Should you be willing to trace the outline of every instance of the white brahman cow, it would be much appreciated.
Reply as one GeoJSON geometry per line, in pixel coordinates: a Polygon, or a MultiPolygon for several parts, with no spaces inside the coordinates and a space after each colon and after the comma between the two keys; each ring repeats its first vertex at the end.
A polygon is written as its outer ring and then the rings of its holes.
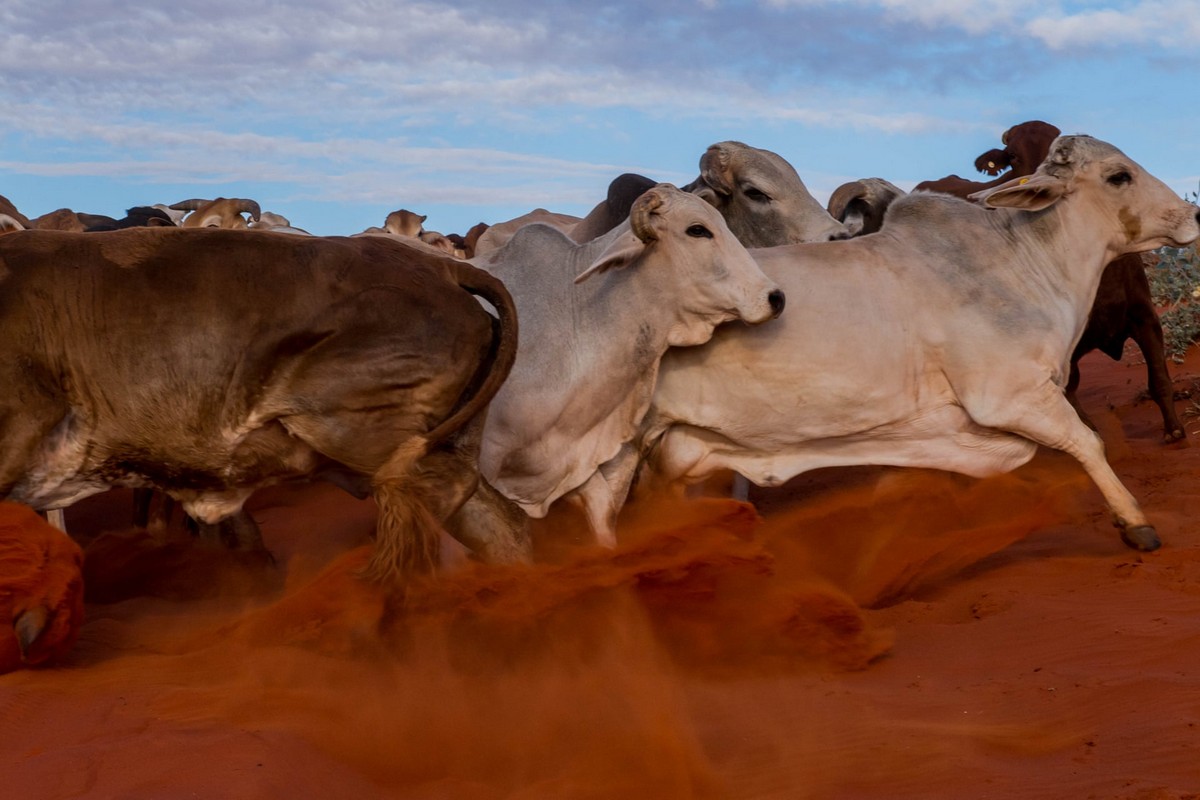
{"type": "Polygon", "coordinates": [[[600,542],[615,544],[615,511],[624,501],[637,460],[631,443],[649,405],[660,360],[667,347],[698,345],[708,340],[717,325],[734,319],[760,324],[780,314],[785,298],[773,281],[767,280],[712,206],[667,184],[659,184],[634,202],[629,220],[593,242],[577,244],[549,225],[526,225],[502,248],[470,262],[500,278],[514,299],[520,320],[517,358],[512,372],[489,407],[480,454],[481,473],[488,483],[532,517],[543,517],[554,502],[569,494],[580,501],[600,542]]]}
{"type": "Polygon", "coordinates": [[[671,350],[663,360],[643,442],[661,477],[696,481],[722,468],[735,470],[762,486],[776,486],[803,472],[820,467],[866,464],[929,467],[982,476],[1011,470],[1031,459],[1038,443],[1074,455],[1102,492],[1127,545],[1145,551],[1159,547],[1158,535],[1106,461],[1101,440],[1080,419],[1063,394],[1071,353],[1085,326],[1104,266],[1116,256],[1166,245],[1183,246],[1200,236],[1198,211],[1112,145],[1084,136],[1063,136],[1034,175],[1002,184],[979,198],[994,211],[947,195],[914,194],[894,202],[879,233],[848,241],[786,246],[750,251],[765,273],[791,296],[789,313],[772,326],[726,326],[704,347],[671,350]]]}

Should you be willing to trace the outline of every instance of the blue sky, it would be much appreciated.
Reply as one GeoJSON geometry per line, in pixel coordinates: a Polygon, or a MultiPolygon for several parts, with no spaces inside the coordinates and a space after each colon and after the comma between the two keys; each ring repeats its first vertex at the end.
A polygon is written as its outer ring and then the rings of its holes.
{"type": "Polygon", "coordinates": [[[744,0],[689,0],[576,4],[553,0],[490,0],[417,3],[372,0],[210,1],[139,4],[110,0],[6,0],[0,10],[0,191],[30,218],[60,207],[119,216],[127,206],[214,196],[249,197],[316,234],[349,234],[381,223],[388,212],[403,207],[428,215],[426,228],[461,233],[478,221],[499,222],[538,207],[585,214],[619,172],[634,171],[679,184],[693,179],[707,145],[733,138],[787,157],[822,203],[839,183],[858,177],[883,176],[903,188],[953,172],[970,177],[973,160],[1013,124],[1035,118],[1113,142],[1183,195],[1200,184],[1200,0],[744,0]]]}

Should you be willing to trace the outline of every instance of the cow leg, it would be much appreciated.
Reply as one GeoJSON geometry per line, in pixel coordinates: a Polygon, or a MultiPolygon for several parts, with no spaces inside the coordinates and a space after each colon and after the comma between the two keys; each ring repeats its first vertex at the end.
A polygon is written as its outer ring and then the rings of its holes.
{"type": "Polygon", "coordinates": [[[1152,307],[1130,309],[1131,335],[1143,354],[1147,369],[1149,394],[1159,408],[1163,418],[1164,442],[1169,443],[1181,440],[1185,435],[1184,427],[1176,413],[1174,405],[1174,389],[1166,362],[1163,332],[1160,319],[1152,307]]]}
{"type": "Polygon", "coordinates": [[[435,513],[450,535],[470,550],[473,555],[486,563],[527,563],[533,559],[528,516],[518,506],[492,487],[478,473],[478,456],[484,428],[485,415],[480,415],[473,420],[446,445],[426,458],[426,471],[431,463],[444,474],[439,506],[435,513]]]}
{"type": "Polygon", "coordinates": [[[1093,430],[1096,430],[1096,426],[1080,405],[1076,393],[1081,378],[1078,363],[1079,355],[1077,351],[1072,357],[1070,365],[1069,377],[1064,392],[1066,398],[1081,420],[1086,425],[1093,430]]]}
{"type": "Polygon", "coordinates": [[[230,549],[248,552],[263,552],[274,562],[274,557],[267,549],[262,538],[261,531],[256,522],[249,513],[242,509],[230,516],[215,523],[211,523],[189,518],[190,527],[194,526],[193,534],[203,541],[212,544],[219,544],[230,549]]]}
{"type": "Polygon", "coordinates": [[[500,493],[481,477],[473,494],[447,521],[446,530],[485,563],[528,563],[533,559],[528,516],[514,503],[500,493]]]}
{"type": "Polygon", "coordinates": [[[154,496],[154,490],[143,488],[136,488],[132,490],[133,516],[132,522],[135,527],[141,529],[147,529],[149,521],[151,504],[154,496]]]}
{"type": "Polygon", "coordinates": [[[65,522],[65,512],[63,508],[47,509],[46,516],[48,523],[63,533],[67,533],[65,522]]]}
{"type": "MultiPolygon", "coordinates": [[[[393,580],[403,575],[432,571],[439,559],[440,533],[445,530],[483,557],[502,557],[506,550],[504,543],[484,541],[487,537],[476,530],[472,533],[469,517],[459,519],[460,525],[447,524],[472,497],[480,494],[480,481],[477,468],[479,443],[482,432],[482,419],[477,419],[447,443],[423,454],[424,440],[419,437],[399,448],[373,478],[373,493],[380,508],[375,550],[366,570],[369,577],[378,580],[393,580]]],[[[482,514],[494,521],[504,516],[496,507],[477,502],[467,514],[482,514]]],[[[484,490],[482,497],[494,497],[484,490]]]]}
{"type": "Polygon", "coordinates": [[[1084,424],[1058,387],[1049,380],[1038,387],[1008,403],[1002,401],[991,404],[985,413],[969,407],[968,412],[978,424],[1014,433],[1042,445],[1068,453],[1078,460],[1103,495],[1114,516],[1114,522],[1121,531],[1122,540],[1131,548],[1143,551],[1153,551],[1162,546],[1157,533],[1148,523],[1136,500],[1120,481],[1105,458],[1104,445],[1098,434],[1084,424]]]}
{"type": "Polygon", "coordinates": [[[570,496],[581,504],[597,544],[604,547],[615,548],[617,544],[616,535],[617,518],[628,496],[638,465],[638,453],[630,444],[624,444],[614,458],[605,463],[583,484],[572,492],[570,496]]]}
{"type": "Polygon", "coordinates": [[[171,497],[163,492],[145,488],[133,489],[133,523],[136,528],[164,532],[169,526],[175,503],[171,497]]]}

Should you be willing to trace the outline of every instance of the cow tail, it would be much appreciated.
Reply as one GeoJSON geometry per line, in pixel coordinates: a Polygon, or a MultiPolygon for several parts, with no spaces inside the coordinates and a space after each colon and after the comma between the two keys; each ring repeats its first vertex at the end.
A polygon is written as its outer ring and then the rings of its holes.
{"type": "Polygon", "coordinates": [[[488,273],[463,261],[455,261],[451,263],[452,277],[460,287],[490,303],[497,310],[499,333],[494,338],[489,356],[480,367],[480,372],[486,372],[481,381],[479,375],[469,384],[476,389],[452,414],[425,435],[425,440],[431,447],[456,432],[482,411],[498,391],[512,369],[517,353],[518,327],[516,307],[508,291],[500,280],[488,273]]]}
{"type": "MultiPolygon", "coordinates": [[[[515,360],[517,344],[517,318],[515,304],[502,282],[489,274],[464,262],[447,261],[451,279],[467,291],[484,299],[496,309],[498,318],[493,324],[494,334],[488,358],[482,361],[454,412],[423,436],[415,437],[395,451],[373,477],[373,493],[379,508],[374,551],[363,573],[364,577],[384,584],[397,585],[408,576],[432,572],[439,560],[439,547],[442,524],[436,509],[444,510],[446,489],[460,479],[459,490],[468,495],[474,490],[476,474],[462,475],[430,452],[439,444],[464,428],[483,411],[509,374],[515,360]]],[[[461,455],[449,455],[449,464],[456,464],[461,455]]]]}

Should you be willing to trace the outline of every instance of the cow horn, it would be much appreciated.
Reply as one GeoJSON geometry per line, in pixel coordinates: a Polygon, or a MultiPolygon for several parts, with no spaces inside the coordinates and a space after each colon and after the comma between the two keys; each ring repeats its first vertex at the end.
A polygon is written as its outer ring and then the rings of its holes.
{"type": "Polygon", "coordinates": [[[702,180],[719,193],[726,195],[733,195],[734,188],[730,173],[731,154],[729,145],[740,144],[733,142],[722,142],[710,146],[700,160],[700,170],[702,180]]]}
{"type": "Polygon", "coordinates": [[[868,195],[868,188],[862,180],[855,180],[841,185],[835,190],[828,201],[827,212],[835,219],[841,220],[851,202],[864,197],[868,195]]]}
{"type": "Polygon", "coordinates": [[[650,223],[651,216],[666,203],[660,190],[661,184],[643,193],[634,203],[630,211],[630,223],[632,232],[644,243],[656,240],[657,235],[650,223]]]}
{"type": "Polygon", "coordinates": [[[50,620],[50,612],[45,606],[39,605],[17,615],[12,622],[17,638],[20,654],[23,661],[27,661],[30,649],[45,630],[50,620]]]}
{"type": "Polygon", "coordinates": [[[172,204],[168,207],[173,210],[190,211],[194,211],[212,201],[200,199],[191,199],[172,204]]]}
{"type": "Polygon", "coordinates": [[[1009,128],[1001,135],[1000,139],[1002,144],[1006,146],[1008,145],[1008,139],[1011,132],[1013,128],[1009,128]]]}
{"type": "Polygon", "coordinates": [[[261,218],[261,212],[260,205],[255,201],[247,199],[239,199],[238,204],[238,213],[249,213],[254,220],[257,221],[261,218]]]}

